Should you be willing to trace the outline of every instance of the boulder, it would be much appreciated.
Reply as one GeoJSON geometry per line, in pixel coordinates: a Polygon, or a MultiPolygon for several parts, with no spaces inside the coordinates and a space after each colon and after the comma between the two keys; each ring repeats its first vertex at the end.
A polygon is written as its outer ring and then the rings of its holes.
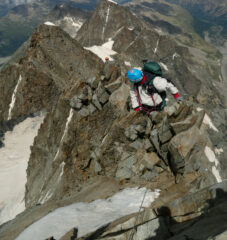
{"type": "Polygon", "coordinates": [[[154,178],[158,176],[158,174],[154,169],[151,171],[146,171],[145,174],[143,174],[142,178],[149,182],[150,181],[154,178]]]}
{"type": "Polygon", "coordinates": [[[194,125],[196,125],[199,129],[201,125],[205,114],[205,111],[202,111],[196,114],[191,115],[184,120],[179,122],[172,123],[170,124],[175,134],[177,134],[183,131],[185,131],[192,127],[194,125]]]}
{"type": "Polygon", "coordinates": [[[152,152],[153,153],[148,153],[144,154],[143,161],[142,159],[142,163],[147,169],[151,170],[155,168],[153,167],[161,162],[161,160],[157,155],[156,153],[152,152]]]}
{"type": "Polygon", "coordinates": [[[122,80],[120,76],[117,80],[104,86],[107,91],[111,93],[112,93],[120,87],[122,83],[122,80]]]}
{"type": "Polygon", "coordinates": [[[133,141],[137,139],[137,132],[133,125],[129,126],[131,127],[126,128],[125,132],[125,136],[129,139],[133,141]]]}
{"type": "Polygon", "coordinates": [[[94,165],[94,172],[97,173],[101,172],[102,171],[102,167],[101,166],[97,160],[95,160],[94,165]]]}
{"type": "Polygon", "coordinates": [[[85,117],[89,115],[90,113],[88,107],[84,107],[78,112],[81,116],[85,117]]]}
{"type": "Polygon", "coordinates": [[[136,150],[142,149],[143,147],[143,141],[141,140],[137,140],[135,141],[129,145],[130,147],[136,150]]]}
{"type": "Polygon", "coordinates": [[[102,93],[103,94],[98,97],[101,104],[102,103],[103,105],[108,102],[109,98],[109,94],[105,91],[102,93]]]}
{"type": "Polygon", "coordinates": [[[92,77],[87,80],[87,81],[90,86],[92,89],[96,89],[97,88],[99,83],[99,79],[95,77],[92,77]]]}
{"type": "Polygon", "coordinates": [[[89,104],[88,106],[88,110],[90,114],[92,114],[97,110],[93,104],[89,104]]]}
{"type": "Polygon", "coordinates": [[[118,169],[116,173],[116,178],[120,180],[120,181],[122,180],[126,180],[131,178],[133,174],[132,170],[126,167],[125,167],[118,169]]]}
{"type": "Polygon", "coordinates": [[[92,102],[96,108],[99,108],[97,109],[102,110],[102,107],[100,103],[96,94],[95,93],[92,97],[92,102]]]}
{"type": "Polygon", "coordinates": [[[116,79],[120,76],[121,72],[118,66],[117,67],[114,63],[108,62],[107,62],[104,67],[104,69],[105,79],[110,82],[116,79]]]}
{"type": "Polygon", "coordinates": [[[147,152],[151,152],[155,150],[149,139],[145,139],[144,143],[144,147],[147,152]]]}
{"type": "Polygon", "coordinates": [[[158,130],[156,129],[155,129],[151,131],[150,140],[154,147],[157,152],[160,153],[160,147],[158,134],[158,130]]]}
{"type": "Polygon", "coordinates": [[[158,134],[160,142],[163,144],[167,142],[171,139],[173,135],[171,131],[170,130],[170,125],[169,125],[167,117],[165,117],[162,122],[161,125],[158,130],[158,134]]]}
{"type": "Polygon", "coordinates": [[[70,101],[70,105],[72,108],[77,110],[81,109],[82,105],[83,105],[81,99],[79,99],[77,95],[73,97],[70,101]]]}
{"type": "Polygon", "coordinates": [[[200,137],[200,132],[198,128],[194,126],[190,129],[188,131],[182,132],[171,139],[169,146],[169,151],[171,167],[174,173],[177,174],[179,171],[183,174],[182,169],[185,165],[185,161],[190,157],[190,154],[193,149],[195,144],[199,141],[200,137]]]}
{"type": "Polygon", "coordinates": [[[110,96],[109,100],[112,105],[117,108],[116,110],[120,109],[118,110],[124,111],[126,107],[127,100],[129,96],[129,89],[128,85],[127,85],[123,83],[120,88],[113,92],[110,96]]]}
{"type": "Polygon", "coordinates": [[[132,155],[130,156],[124,160],[119,163],[118,166],[119,168],[126,167],[130,169],[132,169],[133,165],[137,162],[137,157],[134,155],[132,155]]]}

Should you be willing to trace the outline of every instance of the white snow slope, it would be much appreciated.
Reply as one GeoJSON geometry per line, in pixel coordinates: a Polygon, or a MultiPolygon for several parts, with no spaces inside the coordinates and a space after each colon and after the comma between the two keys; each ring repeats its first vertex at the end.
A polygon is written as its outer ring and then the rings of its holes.
{"type": "Polygon", "coordinates": [[[95,45],[91,47],[85,47],[85,49],[90,51],[97,55],[99,57],[105,62],[105,58],[108,57],[109,57],[109,60],[113,61],[113,58],[111,58],[111,54],[112,55],[118,54],[113,50],[112,49],[114,42],[113,40],[109,39],[109,41],[100,46],[97,46],[95,45]]]}
{"type": "Polygon", "coordinates": [[[1,191],[0,198],[0,225],[3,223],[12,219],[18,214],[25,210],[24,196],[25,192],[26,176],[26,171],[29,158],[30,154],[30,147],[33,143],[34,139],[43,120],[44,116],[38,116],[34,118],[28,118],[24,121],[14,127],[13,131],[9,131],[5,133],[4,147],[0,149],[0,187],[1,191]]]}
{"type": "MultiPolygon", "coordinates": [[[[56,239],[60,239],[64,235],[73,228],[78,228],[78,235],[82,236],[99,228],[119,218],[124,216],[138,211],[142,201],[144,194],[146,190],[145,188],[137,189],[139,188],[130,188],[124,190],[105,200],[101,199],[94,201],[90,203],[76,203],[65,207],[59,208],[52,212],[47,215],[43,218],[31,225],[15,239],[17,240],[42,240],[52,236],[56,239]]],[[[154,191],[156,192],[147,191],[143,206],[148,207],[159,195],[159,190],[154,191]]]]}

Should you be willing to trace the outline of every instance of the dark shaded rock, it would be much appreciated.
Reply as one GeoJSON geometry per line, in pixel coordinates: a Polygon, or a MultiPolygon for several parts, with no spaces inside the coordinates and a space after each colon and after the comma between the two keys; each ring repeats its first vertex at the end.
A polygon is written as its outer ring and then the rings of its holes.
{"type": "Polygon", "coordinates": [[[62,237],[61,238],[60,240],[76,240],[78,235],[78,229],[76,228],[74,228],[71,230],[66,234],[62,237]]]}
{"type": "Polygon", "coordinates": [[[92,98],[92,102],[94,105],[96,107],[100,110],[102,110],[102,107],[100,103],[96,94],[94,94],[92,98]]]}
{"type": "Polygon", "coordinates": [[[158,135],[158,131],[159,130],[155,129],[151,131],[150,139],[155,148],[157,152],[160,152],[160,148],[158,135]]]}
{"type": "Polygon", "coordinates": [[[96,77],[91,77],[93,78],[89,78],[87,81],[89,85],[90,85],[92,89],[96,89],[97,88],[99,83],[99,79],[96,77]]]}
{"type": "Polygon", "coordinates": [[[104,86],[107,91],[111,93],[112,93],[120,87],[122,83],[122,80],[120,76],[117,80],[108,84],[107,84],[104,86]]]}
{"type": "Polygon", "coordinates": [[[171,139],[173,135],[171,131],[170,130],[170,126],[168,122],[167,117],[165,117],[159,129],[158,130],[159,139],[161,142],[163,144],[167,142],[171,139]]]}
{"type": "Polygon", "coordinates": [[[149,139],[145,139],[144,143],[144,147],[147,152],[151,152],[155,150],[149,139]]]}
{"type": "Polygon", "coordinates": [[[135,125],[132,125],[126,129],[125,132],[125,136],[129,139],[133,141],[137,139],[138,135],[137,137],[137,132],[134,126],[135,125]]]}
{"type": "Polygon", "coordinates": [[[183,121],[180,122],[172,123],[171,126],[175,134],[177,134],[183,131],[185,131],[192,127],[195,123],[197,119],[197,116],[193,115],[194,116],[191,116],[183,121]]]}
{"type": "Polygon", "coordinates": [[[81,99],[79,99],[77,95],[73,97],[70,101],[70,106],[75,109],[77,110],[81,109],[82,105],[83,105],[81,99]]]}
{"type": "Polygon", "coordinates": [[[174,112],[173,116],[170,120],[170,123],[174,123],[183,121],[189,116],[192,114],[193,107],[192,105],[188,105],[185,103],[181,103],[177,111],[174,112]]]}

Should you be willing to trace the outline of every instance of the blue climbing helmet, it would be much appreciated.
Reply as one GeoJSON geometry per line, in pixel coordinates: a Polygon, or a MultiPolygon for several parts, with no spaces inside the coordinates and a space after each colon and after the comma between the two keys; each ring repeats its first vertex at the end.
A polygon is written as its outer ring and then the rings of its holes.
{"type": "Polygon", "coordinates": [[[142,71],[141,71],[138,69],[132,69],[127,72],[127,77],[131,83],[136,83],[140,82],[143,78],[143,76],[142,71]]]}

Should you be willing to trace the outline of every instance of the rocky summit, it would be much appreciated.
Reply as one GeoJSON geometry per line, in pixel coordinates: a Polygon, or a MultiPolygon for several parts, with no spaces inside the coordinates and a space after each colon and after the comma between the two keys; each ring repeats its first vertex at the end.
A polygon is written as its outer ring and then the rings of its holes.
{"type": "Polygon", "coordinates": [[[226,206],[227,202],[226,159],[226,123],[225,98],[215,86],[219,81],[211,76],[221,69],[213,62],[206,62],[205,58],[195,57],[187,47],[181,45],[168,35],[160,35],[153,27],[114,1],[103,0],[77,33],[74,38],[54,24],[41,24],[31,36],[25,55],[18,61],[0,71],[0,132],[1,142],[0,155],[2,159],[1,167],[5,175],[0,171],[0,177],[6,186],[10,184],[15,187],[9,192],[2,188],[7,198],[4,202],[0,196],[0,239],[5,240],[84,239],[136,239],[140,240],[151,239],[161,240],[204,239],[226,240],[227,219],[226,206]],[[125,76],[126,71],[134,66],[141,67],[143,58],[152,59],[160,63],[166,76],[176,84],[184,97],[184,102],[178,103],[168,95],[167,107],[161,112],[153,112],[149,115],[144,115],[131,109],[128,81],[125,76]],[[17,166],[15,171],[5,167],[11,163],[17,166]],[[8,172],[14,174],[15,178],[6,177],[8,172]],[[18,205],[18,195],[20,195],[20,209],[18,205]],[[107,55],[110,61],[103,60],[107,55]],[[22,152],[22,157],[16,157],[22,152]],[[9,157],[7,151],[11,152],[9,157]]]}

